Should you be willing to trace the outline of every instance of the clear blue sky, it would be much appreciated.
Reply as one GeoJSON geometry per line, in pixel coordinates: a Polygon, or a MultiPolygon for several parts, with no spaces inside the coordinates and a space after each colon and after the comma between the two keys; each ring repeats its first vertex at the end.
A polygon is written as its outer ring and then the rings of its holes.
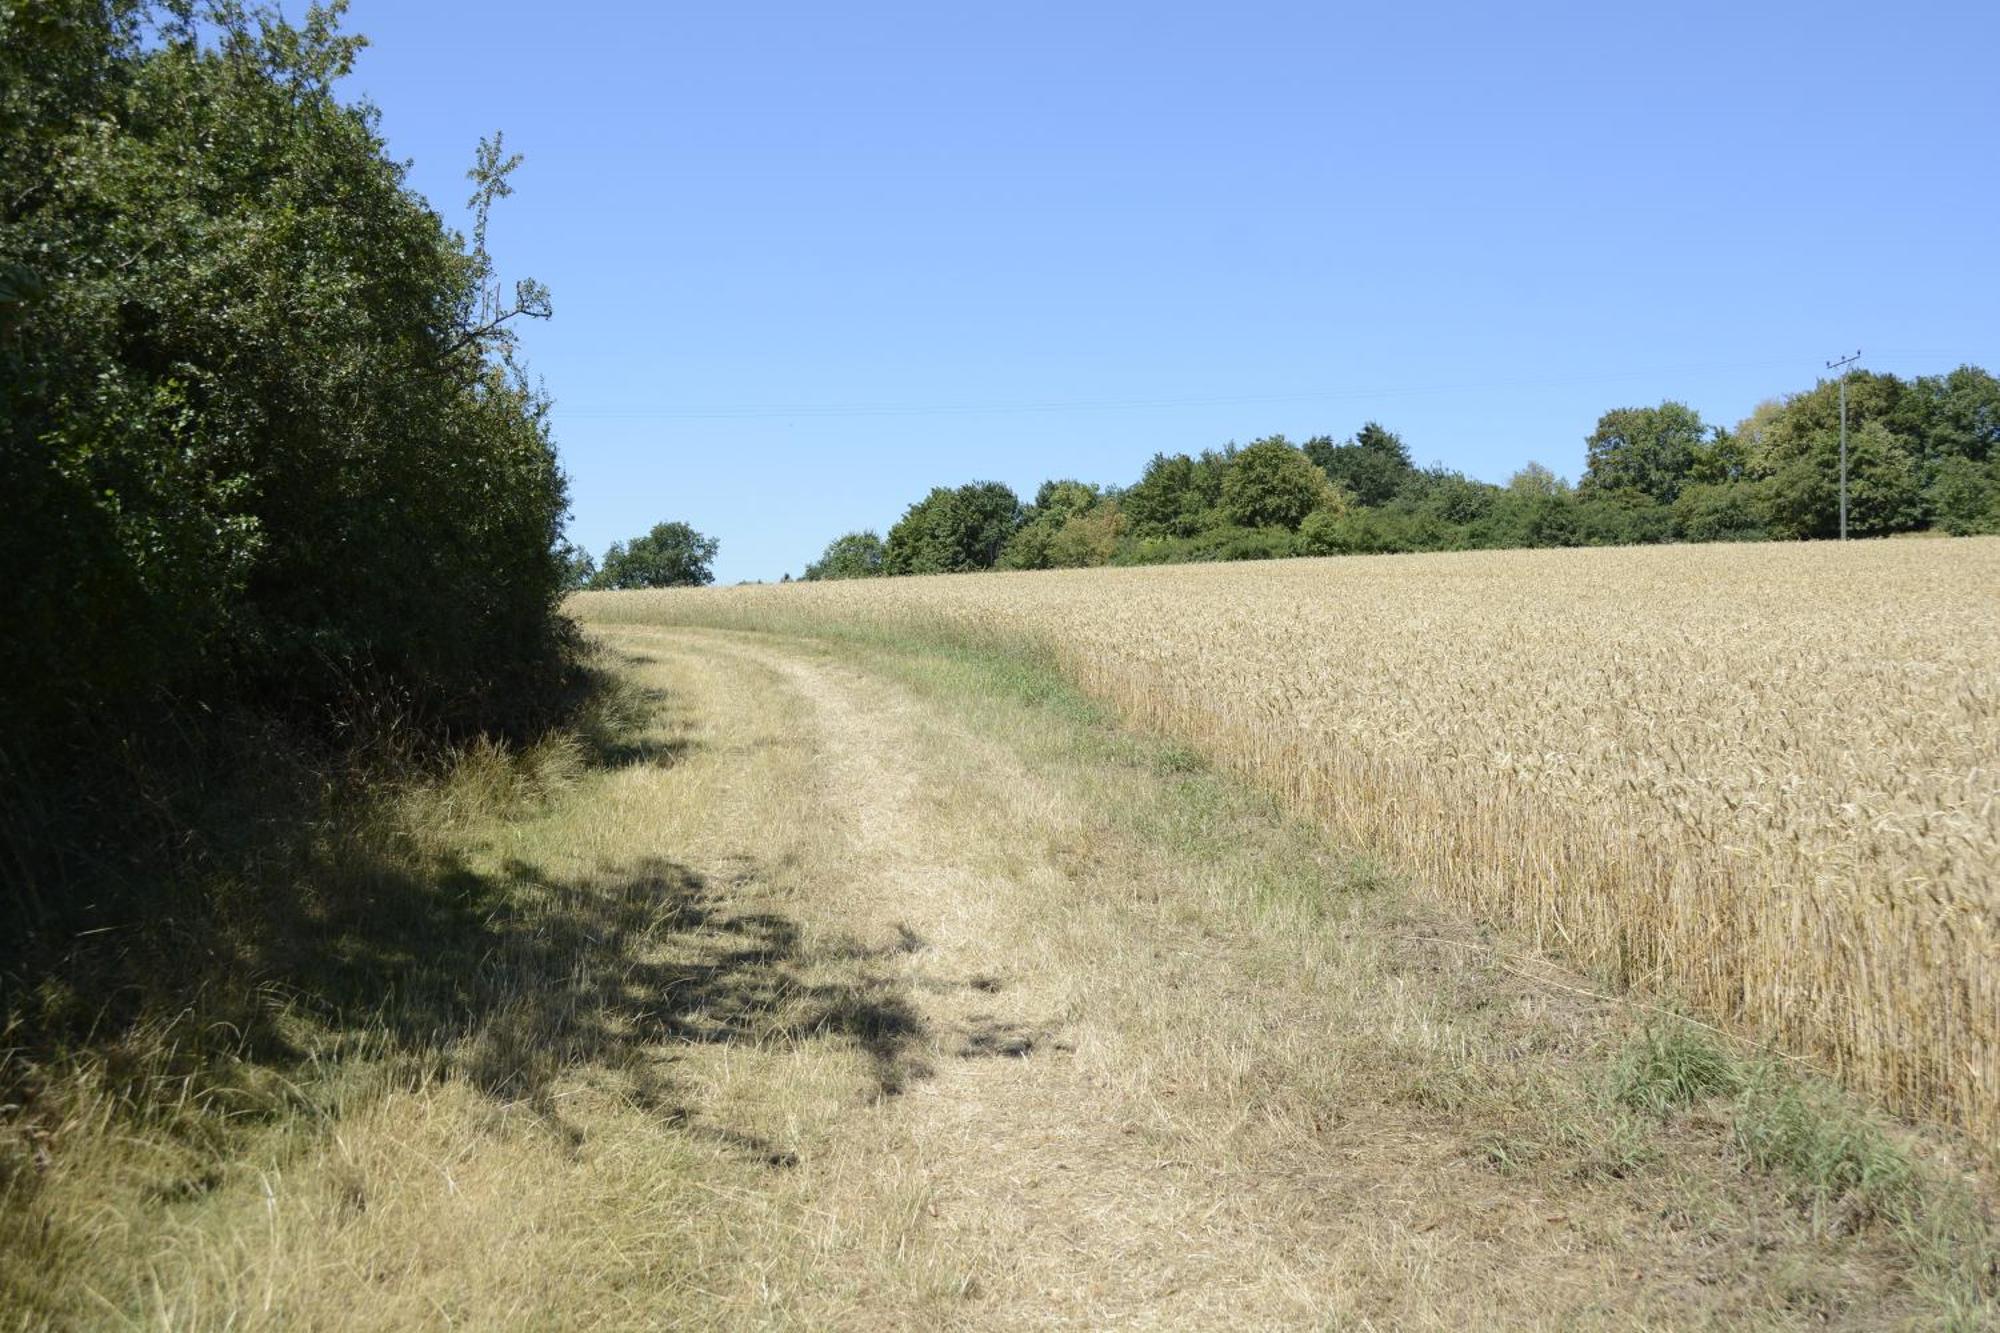
{"type": "Polygon", "coordinates": [[[1872,368],[1917,374],[1970,360],[2000,370],[2000,4],[1322,4],[584,3],[355,0],[348,25],[374,40],[347,88],[377,102],[392,152],[414,160],[413,182],[457,221],[475,141],[497,127],[528,158],[493,228],[503,272],[550,283],[556,319],[527,331],[527,354],[554,397],[556,434],[573,484],[573,535],[593,551],[673,517],[720,538],[719,582],[795,573],[840,531],[889,525],[933,484],[997,478],[1025,493],[1050,475],[1129,483],[1154,451],[1189,451],[1275,432],[1345,436],[1373,417],[1402,433],[1417,456],[1498,481],[1532,458],[1575,477],[1594,418],[1607,407],[1676,397],[1729,424],[1766,396],[1811,385],[1825,358],[1861,346],[1872,368]]]}

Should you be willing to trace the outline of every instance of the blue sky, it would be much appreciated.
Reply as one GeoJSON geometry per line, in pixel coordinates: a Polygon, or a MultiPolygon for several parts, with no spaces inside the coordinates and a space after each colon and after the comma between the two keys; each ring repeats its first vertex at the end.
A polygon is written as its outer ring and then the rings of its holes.
{"type": "Polygon", "coordinates": [[[1129,483],[1149,456],[1273,434],[1346,436],[1372,417],[1401,432],[1417,457],[1498,481],[1532,458],[1574,477],[1600,411],[1674,396],[1729,424],[1764,397],[1810,385],[1826,358],[1861,347],[1871,368],[1914,374],[1972,361],[2000,370],[2000,4],[1588,4],[579,4],[355,0],[348,25],[373,40],[347,90],[377,102],[392,153],[414,160],[413,183],[458,221],[475,141],[498,127],[527,160],[492,229],[504,276],[537,276],[554,289],[556,318],[526,331],[527,356],[551,392],[579,541],[594,551],[672,518],[720,537],[719,582],[794,574],[840,531],[889,525],[931,486],[992,477],[1026,492],[1051,475],[1129,483]]]}

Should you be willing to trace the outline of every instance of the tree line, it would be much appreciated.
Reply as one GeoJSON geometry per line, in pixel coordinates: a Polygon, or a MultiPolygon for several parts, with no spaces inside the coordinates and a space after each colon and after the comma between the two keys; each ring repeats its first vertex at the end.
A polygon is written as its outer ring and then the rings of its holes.
{"type": "MultiPolygon", "coordinates": [[[[1823,538],[1838,534],[1839,383],[1829,382],[1764,403],[1734,428],[1711,425],[1683,402],[1604,412],[1587,440],[1585,473],[1575,485],[1532,462],[1499,486],[1438,465],[1418,467],[1401,436],[1372,421],[1344,441],[1321,435],[1296,445],[1280,434],[1199,454],[1156,454],[1131,486],[1104,486],[1068,479],[1046,481],[1026,504],[1007,486],[989,480],[932,489],[887,532],[853,531],[836,538],[803,573],[807,580],[968,571],[1467,549],[1823,538]]],[[[2000,380],[1977,366],[1912,379],[1859,370],[1848,377],[1849,530],[1857,536],[1876,536],[1932,528],[1958,535],[2000,531],[2000,380]]]]}

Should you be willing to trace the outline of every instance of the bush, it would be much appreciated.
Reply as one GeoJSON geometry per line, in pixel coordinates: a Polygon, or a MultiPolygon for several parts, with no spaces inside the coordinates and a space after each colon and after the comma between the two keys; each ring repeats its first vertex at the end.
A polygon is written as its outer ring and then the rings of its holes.
{"type": "Polygon", "coordinates": [[[1303,553],[1296,535],[1286,528],[1277,526],[1254,527],[1222,526],[1202,532],[1189,543],[1192,559],[1215,561],[1255,560],[1295,556],[1303,553]]]}
{"type": "MultiPolygon", "coordinates": [[[[439,739],[538,727],[561,698],[570,640],[556,607],[571,569],[556,551],[567,504],[542,401],[513,361],[508,319],[548,314],[547,292],[528,282],[501,304],[484,244],[485,218],[516,164],[495,141],[480,146],[470,245],[410,190],[366,106],[342,105],[331,92],[359,46],[319,10],[298,29],[268,13],[81,0],[0,0],[0,454],[0,624],[0,807],[109,774],[134,729],[200,727],[217,711],[253,708],[345,744],[364,717],[393,718],[405,733],[439,739]]],[[[18,834],[48,851],[66,840],[46,831],[18,834]]],[[[37,849],[11,846],[10,867],[35,862],[37,849]]]]}
{"type": "Polygon", "coordinates": [[[1071,480],[1045,482],[1038,490],[1034,504],[1025,511],[1023,522],[1002,548],[997,565],[1009,569],[1038,569],[1100,565],[1108,562],[1124,525],[1119,504],[1105,501],[1097,486],[1071,480]]]}
{"type": "Polygon", "coordinates": [[[1938,525],[1954,536],[2000,532],[2000,459],[1982,464],[1960,456],[1940,462],[1926,496],[1926,502],[1938,525]]]}
{"type": "Polygon", "coordinates": [[[1628,488],[1594,489],[1590,494],[1580,494],[1576,506],[1577,531],[1582,544],[1604,546],[1660,543],[1668,539],[1672,530],[1672,511],[1648,494],[1628,488]]]}
{"type": "Polygon", "coordinates": [[[1735,481],[1719,483],[1692,483],[1684,487],[1672,508],[1673,534],[1681,540],[1695,542],[1746,541],[1763,539],[1766,534],[1760,518],[1761,501],[1759,489],[1754,483],[1735,481]]]}
{"type": "Polygon", "coordinates": [[[1047,551],[1049,566],[1059,568],[1089,567],[1109,564],[1124,528],[1120,506],[1114,501],[1102,503],[1087,511],[1071,515],[1049,539],[1047,551]]]}
{"type": "Polygon", "coordinates": [[[1454,549],[1461,544],[1462,532],[1422,509],[1413,509],[1401,504],[1381,509],[1323,510],[1310,515],[1298,533],[1303,553],[1316,555],[1392,553],[1454,549]]]}

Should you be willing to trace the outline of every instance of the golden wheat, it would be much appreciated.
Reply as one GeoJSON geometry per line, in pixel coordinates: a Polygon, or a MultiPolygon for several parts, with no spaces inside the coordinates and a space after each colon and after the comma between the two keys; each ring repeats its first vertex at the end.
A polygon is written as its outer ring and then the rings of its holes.
{"type": "Polygon", "coordinates": [[[1024,645],[1050,654],[1082,685],[1140,723],[1184,738],[1474,911],[1526,925],[1548,944],[1626,984],[1656,987],[1798,1053],[1902,1110],[1954,1120],[1990,1143],[2000,1131],[2000,538],[1970,540],[1447,554],[582,595],[572,607],[588,621],[921,634],[1024,645]]]}

